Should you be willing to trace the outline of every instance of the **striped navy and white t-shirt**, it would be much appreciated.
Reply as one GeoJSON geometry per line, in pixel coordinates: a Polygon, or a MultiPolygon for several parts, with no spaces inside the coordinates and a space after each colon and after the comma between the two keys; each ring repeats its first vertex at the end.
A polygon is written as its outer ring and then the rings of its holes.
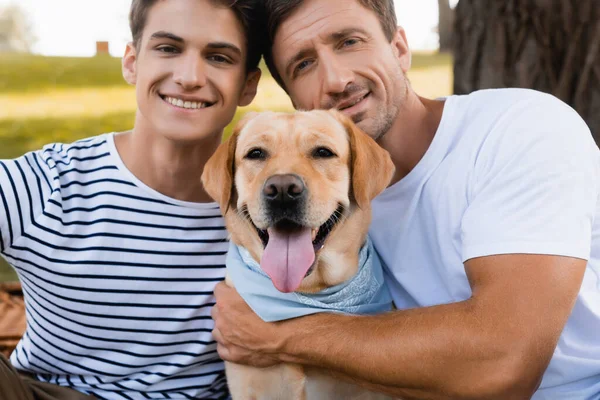
{"type": "Polygon", "coordinates": [[[56,144],[13,160],[0,162],[0,252],[17,271],[24,290],[28,323],[26,332],[10,360],[16,368],[36,373],[39,380],[67,386],[102,399],[215,399],[228,397],[223,364],[216,351],[216,345],[211,335],[213,324],[210,314],[214,302],[213,287],[224,278],[227,235],[217,204],[187,203],[168,198],[143,184],[126,169],[115,148],[113,134],[107,134],[68,145],[56,144]]]}

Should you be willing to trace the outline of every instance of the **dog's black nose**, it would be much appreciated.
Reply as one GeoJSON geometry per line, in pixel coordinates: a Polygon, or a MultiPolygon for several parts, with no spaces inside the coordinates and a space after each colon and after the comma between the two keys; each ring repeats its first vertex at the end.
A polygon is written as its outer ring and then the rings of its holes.
{"type": "Polygon", "coordinates": [[[306,189],[302,180],[299,176],[291,174],[286,174],[284,175],[275,175],[270,177],[266,182],[263,188],[263,194],[266,199],[271,202],[280,202],[278,203],[294,202],[304,198],[306,194],[306,189]]]}

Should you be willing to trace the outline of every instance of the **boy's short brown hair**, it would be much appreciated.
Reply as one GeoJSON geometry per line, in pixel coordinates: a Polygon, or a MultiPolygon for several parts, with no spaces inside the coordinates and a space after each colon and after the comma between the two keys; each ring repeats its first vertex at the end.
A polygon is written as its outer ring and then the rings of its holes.
{"type": "MultiPolygon", "coordinates": [[[[279,84],[285,89],[282,80],[275,67],[272,55],[272,50],[275,34],[282,23],[296,10],[301,6],[304,0],[263,0],[264,6],[264,17],[266,25],[267,34],[265,50],[264,54],[266,63],[272,75],[279,84]]],[[[379,20],[386,38],[391,42],[397,30],[397,22],[393,0],[356,0],[363,6],[373,11],[377,16],[379,20]]]]}
{"type": "MultiPolygon", "coordinates": [[[[258,9],[262,0],[209,0],[215,5],[229,8],[233,11],[243,27],[246,40],[247,52],[246,71],[257,69],[264,48],[263,29],[260,20],[263,15],[258,9]]],[[[132,0],[129,16],[129,22],[134,46],[138,50],[147,20],[148,12],[158,0],[132,0]]]]}

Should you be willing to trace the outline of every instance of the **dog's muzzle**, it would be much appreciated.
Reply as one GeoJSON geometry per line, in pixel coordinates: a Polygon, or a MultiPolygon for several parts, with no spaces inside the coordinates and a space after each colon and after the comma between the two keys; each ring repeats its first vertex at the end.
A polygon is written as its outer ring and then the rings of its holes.
{"type": "Polygon", "coordinates": [[[308,192],[302,178],[294,174],[282,174],[280,175],[274,175],[267,179],[264,185],[262,195],[270,224],[275,224],[282,220],[288,220],[302,225],[302,221],[308,192]]]}

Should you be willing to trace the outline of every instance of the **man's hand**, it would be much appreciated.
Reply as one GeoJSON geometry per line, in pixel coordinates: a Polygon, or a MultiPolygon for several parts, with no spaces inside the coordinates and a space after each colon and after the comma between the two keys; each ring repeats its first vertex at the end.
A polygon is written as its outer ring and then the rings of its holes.
{"type": "Polygon", "coordinates": [[[212,317],[215,322],[214,337],[217,342],[217,349],[221,358],[226,361],[258,367],[268,367],[281,362],[278,358],[278,351],[281,347],[283,337],[278,332],[278,323],[266,323],[256,315],[234,288],[232,288],[221,282],[216,286],[214,291],[217,302],[212,311],[212,317]]]}

